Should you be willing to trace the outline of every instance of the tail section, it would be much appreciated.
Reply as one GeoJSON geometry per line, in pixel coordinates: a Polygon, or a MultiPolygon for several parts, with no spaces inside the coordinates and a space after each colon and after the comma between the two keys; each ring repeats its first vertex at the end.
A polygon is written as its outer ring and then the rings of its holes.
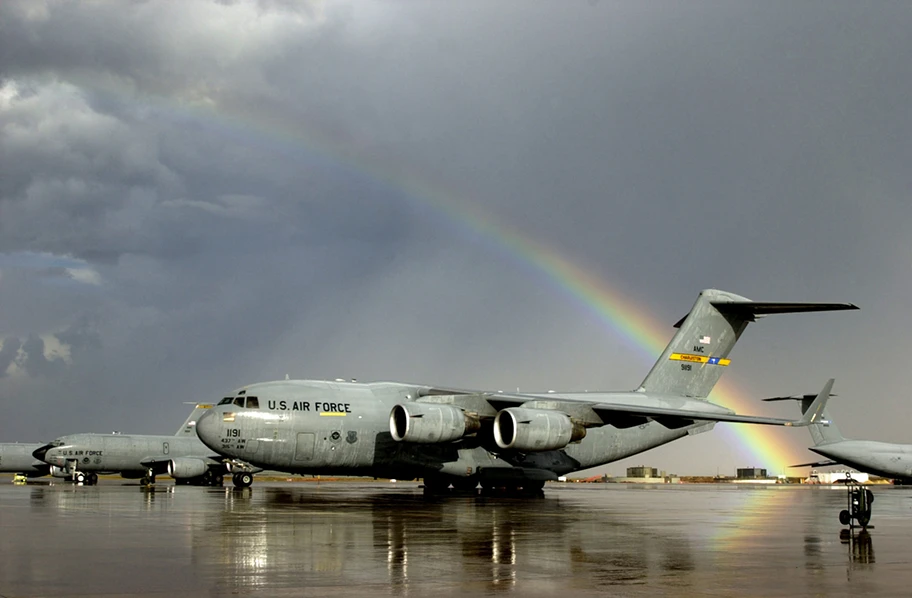
{"type": "Polygon", "coordinates": [[[730,362],[728,355],[748,324],[763,316],[772,314],[857,309],[855,305],[840,303],[784,303],[754,302],[740,296],[720,290],[710,289],[701,292],[689,314],[675,325],[678,330],[659,359],[648,374],[638,390],[645,392],[677,395],[693,398],[706,398],[713,388],[730,362]]]}
{"type": "Polygon", "coordinates": [[[841,433],[838,427],[829,416],[825,401],[829,398],[833,382],[832,378],[818,395],[809,395],[769,398],[764,401],[796,400],[801,402],[802,420],[809,420],[808,428],[815,446],[847,440],[841,433]],[[812,412],[819,411],[819,416],[812,412]],[[824,400],[821,404],[821,396],[824,400]]]}
{"type": "MultiPolygon", "coordinates": [[[[816,446],[845,440],[838,427],[830,418],[826,409],[823,409],[822,416],[825,421],[824,423],[814,424],[808,426],[809,431],[816,446]]],[[[803,401],[802,409],[805,403],[803,401]]]]}
{"type": "Polygon", "coordinates": [[[195,426],[200,417],[209,409],[212,407],[212,404],[196,403],[189,403],[194,405],[194,409],[184,423],[178,430],[174,436],[196,436],[195,426]]]}

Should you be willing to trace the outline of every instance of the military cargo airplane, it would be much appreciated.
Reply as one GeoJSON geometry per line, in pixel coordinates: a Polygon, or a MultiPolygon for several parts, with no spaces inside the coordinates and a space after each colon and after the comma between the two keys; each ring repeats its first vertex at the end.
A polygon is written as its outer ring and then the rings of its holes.
{"type": "Polygon", "coordinates": [[[26,443],[0,443],[0,472],[5,473],[23,474],[29,478],[46,476],[50,471],[50,466],[34,457],[33,452],[41,446],[40,444],[26,443]]]}
{"type": "Polygon", "coordinates": [[[244,480],[253,481],[252,474],[259,470],[242,463],[228,460],[210,450],[200,441],[195,432],[196,421],[212,406],[208,404],[196,404],[192,413],[174,436],[113,434],[78,434],[63,436],[34,450],[33,457],[51,466],[52,475],[69,478],[74,482],[90,485],[97,483],[99,473],[118,473],[125,478],[140,478],[143,485],[154,484],[156,475],[167,473],[179,484],[222,486],[225,473],[233,472],[236,485],[244,485],[244,480]]]}
{"type": "Polygon", "coordinates": [[[478,487],[539,492],[545,482],[566,474],[619,460],[686,436],[708,431],[717,422],[804,426],[815,421],[827,397],[823,397],[798,421],[741,415],[706,399],[730,361],[728,354],[750,321],[769,314],[857,309],[854,305],[841,303],[761,303],[721,290],[703,290],[688,315],[675,325],[678,330],[639,388],[629,392],[558,392],[520,394],[454,389],[393,382],[367,383],[291,380],[252,384],[234,392],[200,418],[196,430],[201,440],[215,452],[265,468],[300,474],[350,475],[405,479],[423,478],[426,491],[469,490],[478,487]]]}
{"type": "MultiPolygon", "coordinates": [[[[845,439],[825,408],[819,421],[808,426],[814,445],[809,450],[828,458],[827,460],[795,465],[790,467],[821,467],[841,464],[855,468],[859,471],[896,480],[904,484],[912,484],[912,444],[899,444],[868,440],[859,440],[845,439]]],[[[776,397],[764,400],[769,401],[796,400],[801,401],[802,413],[808,410],[814,398],[809,395],[793,397],[776,397]]]]}

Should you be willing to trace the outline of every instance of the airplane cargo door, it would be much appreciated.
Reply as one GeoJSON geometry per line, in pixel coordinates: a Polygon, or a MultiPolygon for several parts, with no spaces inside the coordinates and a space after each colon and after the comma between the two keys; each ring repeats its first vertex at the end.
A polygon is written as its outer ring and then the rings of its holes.
{"type": "Polygon", "coordinates": [[[312,460],[313,458],[315,439],[315,434],[311,433],[298,433],[297,435],[294,459],[298,461],[312,460]]]}

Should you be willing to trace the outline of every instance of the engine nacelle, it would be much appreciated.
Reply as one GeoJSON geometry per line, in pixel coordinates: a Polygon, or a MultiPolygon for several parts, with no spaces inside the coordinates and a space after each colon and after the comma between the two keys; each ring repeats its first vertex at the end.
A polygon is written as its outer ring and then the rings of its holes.
{"type": "Polygon", "coordinates": [[[561,449],[571,442],[578,441],[585,437],[586,431],[583,426],[572,421],[569,416],[559,411],[518,408],[506,408],[497,414],[494,423],[494,435],[496,443],[501,449],[515,450],[529,452],[561,449]]]}
{"type": "Polygon", "coordinates": [[[439,443],[453,441],[475,432],[480,428],[480,420],[455,406],[442,404],[408,402],[394,406],[390,414],[390,430],[393,440],[418,443],[439,443]]]}
{"type": "Polygon", "coordinates": [[[193,478],[201,476],[209,469],[208,465],[203,459],[189,458],[177,458],[169,460],[167,468],[168,473],[173,479],[193,478]]]}
{"type": "Polygon", "coordinates": [[[67,472],[66,468],[51,465],[49,472],[52,477],[61,478],[68,478],[71,474],[67,472]]]}

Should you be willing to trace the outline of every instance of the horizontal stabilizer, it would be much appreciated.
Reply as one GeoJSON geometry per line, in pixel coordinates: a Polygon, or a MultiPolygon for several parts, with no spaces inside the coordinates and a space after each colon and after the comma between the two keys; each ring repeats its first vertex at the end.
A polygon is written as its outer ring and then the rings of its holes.
{"type": "Polygon", "coordinates": [[[712,302],[713,306],[722,313],[733,315],[748,321],[753,321],[758,317],[776,314],[850,310],[857,310],[858,307],[850,303],[812,303],[790,302],[757,302],[748,301],[744,302],[712,302]]]}
{"type": "MultiPolygon", "coordinates": [[[[854,310],[860,309],[855,305],[850,303],[766,302],[741,301],[710,301],[711,305],[722,314],[735,317],[746,322],[754,322],[757,318],[769,315],[791,313],[803,313],[829,311],[854,310]]],[[[674,327],[679,329],[685,320],[686,316],[675,323],[674,327]]]]}
{"type": "Polygon", "coordinates": [[[812,467],[822,467],[826,466],[839,465],[839,463],[835,461],[831,460],[825,461],[819,461],[810,463],[806,463],[787,466],[791,468],[812,467]]]}
{"type": "MultiPolygon", "coordinates": [[[[766,398],[761,400],[769,402],[793,400],[797,401],[812,400],[816,398],[817,394],[806,394],[804,395],[797,395],[774,397],[766,398]]],[[[835,393],[831,393],[829,397],[839,396],[835,393]]]]}

